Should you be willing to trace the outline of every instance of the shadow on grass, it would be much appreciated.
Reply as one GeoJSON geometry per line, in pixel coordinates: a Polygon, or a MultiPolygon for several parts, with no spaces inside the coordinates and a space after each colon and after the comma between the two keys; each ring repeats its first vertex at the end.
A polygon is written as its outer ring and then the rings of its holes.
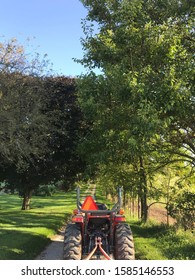
{"type": "Polygon", "coordinates": [[[22,201],[22,199],[15,195],[0,195],[0,210],[2,210],[6,209],[7,212],[10,209],[16,208],[21,209],[22,201]]]}
{"type": "Polygon", "coordinates": [[[67,221],[68,217],[69,219],[69,215],[68,213],[64,214],[54,214],[56,215],[41,213],[28,213],[21,214],[21,212],[17,214],[18,213],[13,212],[13,215],[8,217],[6,213],[1,214],[0,221],[0,223],[4,223],[4,229],[8,228],[9,230],[10,226],[15,228],[45,228],[53,230],[55,230],[62,226],[62,221],[67,221]]]}
{"type": "Polygon", "coordinates": [[[26,232],[21,232],[10,230],[11,231],[5,230],[1,230],[0,235],[0,260],[33,260],[40,251],[39,247],[40,248],[42,248],[46,246],[50,241],[51,240],[43,235],[42,235],[26,232]]]}
{"type": "Polygon", "coordinates": [[[134,232],[134,236],[140,237],[153,238],[158,237],[160,233],[161,234],[165,233],[167,230],[167,226],[163,224],[157,225],[152,225],[142,224],[141,222],[137,221],[133,221],[130,225],[133,232],[134,232]]]}
{"type": "Polygon", "coordinates": [[[173,246],[167,246],[170,248],[164,248],[163,250],[166,255],[167,255],[168,259],[173,260],[195,260],[195,245],[193,244],[183,244],[185,245],[173,246]]]}

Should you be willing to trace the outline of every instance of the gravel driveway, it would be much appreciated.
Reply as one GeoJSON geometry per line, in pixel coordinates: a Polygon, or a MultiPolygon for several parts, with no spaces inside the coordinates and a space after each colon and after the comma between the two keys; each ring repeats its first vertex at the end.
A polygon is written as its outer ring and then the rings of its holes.
{"type": "Polygon", "coordinates": [[[51,240],[52,241],[40,254],[35,260],[63,260],[63,244],[64,236],[65,226],[60,229],[59,233],[52,237],[51,240]]]}

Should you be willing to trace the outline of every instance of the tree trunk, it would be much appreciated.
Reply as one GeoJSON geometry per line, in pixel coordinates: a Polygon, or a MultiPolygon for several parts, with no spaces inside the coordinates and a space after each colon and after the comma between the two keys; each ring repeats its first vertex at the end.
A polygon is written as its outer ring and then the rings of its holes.
{"type": "Polygon", "coordinates": [[[144,223],[147,222],[148,215],[148,211],[147,200],[146,189],[144,188],[141,199],[141,219],[144,223]]]}
{"type": "Polygon", "coordinates": [[[29,210],[30,208],[30,203],[32,194],[32,190],[26,190],[24,194],[22,205],[21,211],[22,210],[29,210]]]}
{"type": "Polygon", "coordinates": [[[138,205],[137,209],[138,215],[138,219],[142,218],[141,217],[140,210],[140,197],[138,193],[138,205]]]}
{"type": "Polygon", "coordinates": [[[123,188],[123,207],[126,208],[126,192],[123,188]]]}
{"type": "Polygon", "coordinates": [[[135,216],[135,200],[133,196],[132,201],[132,215],[134,219],[135,216]]]}
{"type": "Polygon", "coordinates": [[[147,198],[147,180],[146,173],[145,171],[142,157],[140,157],[140,193],[141,211],[141,220],[144,222],[146,222],[148,217],[148,213],[147,198]]]}

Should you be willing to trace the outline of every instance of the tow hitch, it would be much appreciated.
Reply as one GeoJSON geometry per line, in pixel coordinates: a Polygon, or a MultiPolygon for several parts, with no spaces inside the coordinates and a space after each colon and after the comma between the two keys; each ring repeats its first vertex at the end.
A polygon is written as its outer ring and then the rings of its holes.
{"type": "Polygon", "coordinates": [[[84,257],[84,260],[90,260],[98,248],[99,248],[99,249],[103,255],[107,260],[112,260],[110,257],[105,251],[102,247],[102,244],[101,237],[95,237],[95,246],[94,248],[85,259],[84,257]]]}

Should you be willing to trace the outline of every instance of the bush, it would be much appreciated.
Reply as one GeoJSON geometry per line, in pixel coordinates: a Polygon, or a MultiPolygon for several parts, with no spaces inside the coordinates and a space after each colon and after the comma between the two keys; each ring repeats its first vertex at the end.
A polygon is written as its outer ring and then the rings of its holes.
{"type": "Polygon", "coordinates": [[[54,194],[56,190],[56,186],[53,184],[49,185],[43,185],[39,186],[39,187],[34,193],[34,195],[39,196],[52,196],[52,194],[54,194]]]}
{"type": "Polygon", "coordinates": [[[193,230],[195,225],[195,209],[194,205],[195,197],[195,193],[194,191],[184,190],[184,191],[180,193],[177,197],[175,201],[171,202],[167,208],[169,215],[176,219],[177,220],[177,224],[181,226],[186,230],[188,229],[193,230]]]}

